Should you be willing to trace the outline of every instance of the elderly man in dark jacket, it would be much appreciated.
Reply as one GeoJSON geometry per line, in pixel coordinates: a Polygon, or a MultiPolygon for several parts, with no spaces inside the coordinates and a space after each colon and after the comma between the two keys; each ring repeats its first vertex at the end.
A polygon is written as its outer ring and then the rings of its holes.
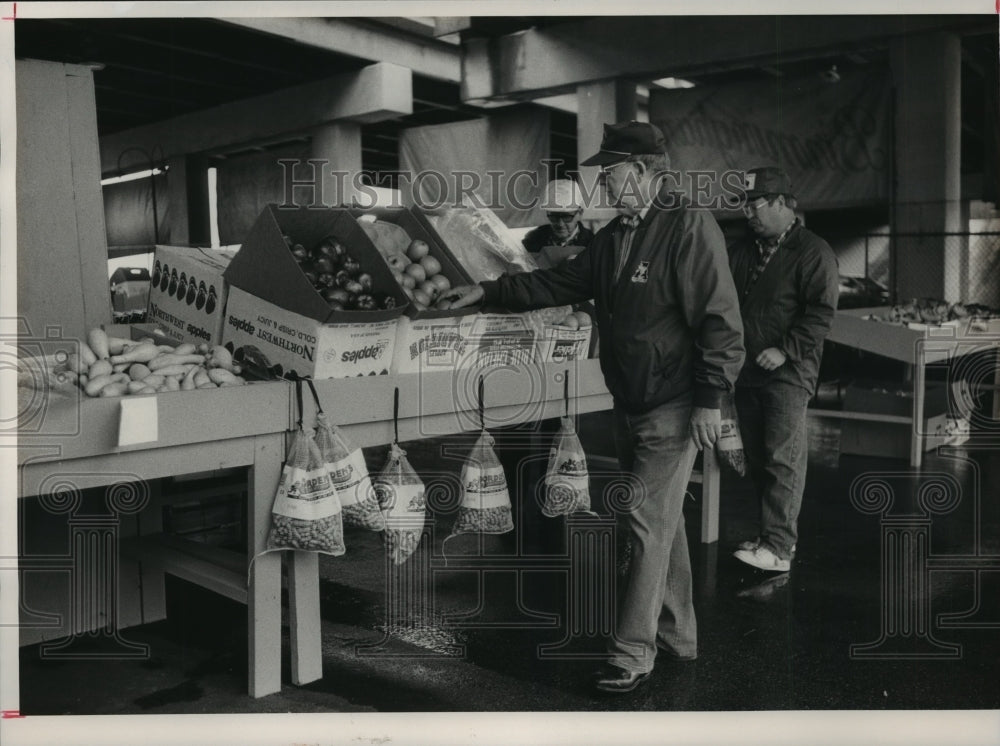
{"type": "Polygon", "coordinates": [[[747,359],[737,383],[736,403],[751,474],[761,500],[759,537],[741,543],[734,557],[752,566],[767,571],[787,572],[797,541],[797,522],[803,494],[808,455],[806,407],[816,387],[824,340],[832,324],[838,298],[838,265],[829,244],[805,228],[794,214],[796,203],[788,177],[780,168],[768,167],[747,171],[745,211],[753,236],[730,247],[730,263],[741,304],[747,359]]]}
{"type": "Polygon", "coordinates": [[[634,477],[634,500],[620,518],[632,542],[632,559],[620,606],[617,628],[609,641],[609,665],[596,676],[595,687],[604,692],[630,692],[650,676],[658,649],[673,659],[694,659],[697,654],[697,632],[693,604],[691,571],[682,508],[697,449],[712,447],[720,432],[720,399],[732,389],[744,356],[737,295],[728,267],[722,232],[709,212],[690,209],[675,195],[656,189],[669,164],[661,131],[648,123],[632,122],[606,126],[600,152],[581,164],[601,166],[606,191],[620,215],[597,233],[591,247],[559,266],[454,289],[458,306],[481,301],[515,310],[562,305],[593,298],[601,340],[600,359],[606,383],[614,398],[616,443],[622,468],[634,477]]]}

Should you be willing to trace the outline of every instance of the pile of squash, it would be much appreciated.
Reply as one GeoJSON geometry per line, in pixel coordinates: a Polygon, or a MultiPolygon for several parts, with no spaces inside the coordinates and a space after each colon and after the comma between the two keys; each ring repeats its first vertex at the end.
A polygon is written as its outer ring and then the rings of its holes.
{"type": "Polygon", "coordinates": [[[186,343],[175,346],[159,344],[152,338],[134,341],[108,335],[103,329],[95,328],[88,332],[86,341],[80,341],[79,353],[68,354],[57,372],[61,379],[77,385],[88,397],[113,397],[245,385],[246,381],[228,349],[222,346],[197,345],[186,343]]]}

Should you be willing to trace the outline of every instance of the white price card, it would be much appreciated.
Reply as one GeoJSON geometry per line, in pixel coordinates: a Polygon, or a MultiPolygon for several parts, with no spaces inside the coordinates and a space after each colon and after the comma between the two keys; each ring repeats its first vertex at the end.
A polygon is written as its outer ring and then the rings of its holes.
{"type": "Polygon", "coordinates": [[[158,418],[157,397],[153,395],[142,396],[125,398],[120,400],[120,414],[118,440],[119,447],[158,441],[158,418]]]}

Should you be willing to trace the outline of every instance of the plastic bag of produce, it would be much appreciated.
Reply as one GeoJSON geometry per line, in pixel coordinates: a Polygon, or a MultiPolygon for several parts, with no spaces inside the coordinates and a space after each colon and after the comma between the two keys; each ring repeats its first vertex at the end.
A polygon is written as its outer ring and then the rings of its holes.
{"type": "Polygon", "coordinates": [[[716,451],[720,462],[740,476],[745,476],[747,472],[747,465],[737,412],[732,396],[726,396],[723,401],[721,415],[721,434],[716,444],[716,451]]]}
{"type": "Polygon", "coordinates": [[[553,517],[590,510],[589,475],[586,457],[572,421],[569,417],[562,417],[560,431],[556,434],[551,448],[547,471],[545,477],[545,494],[541,513],[547,517],[553,517]]]}
{"type": "Polygon", "coordinates": [[[444,240],[460,264],[476,282],[495,279],[504,274],[513,274],[537,269],[538,265],[533,255],[525,249],[521,243],[512,236],[507,228],[491,209],[475,206],[468,196],[463,196],[463,206],[445,208],[428,215],[428,220],[444,240]]]}
{"type": "Polygon", "coordinates": [[[317,414],[316,440],[341,503],[344,523],[350,525],[377,531],[385,529],[385,521],[372,485],[362,450],[351,446],[336,426],[330,424],[324,413],[317,414]]]}
{"type": "Polygon", "coordinates": [[[426,506],[424,484],[407,460],[405,451],[394,441],[390,447],[385,465],[373,481],[374,490],[385,517],[385,536],[387,548],[395,565],[403,564],[418,547],[424,528],[426,506]]]}
{"type": "Polygon", "coordinates": [[[311,434],[300,427],[294,436],[280,480],[272,509],[272,523],[266,546],[267,551],[286,549],[315,551],[337,556],[345,554],[341,505],[323,458],[311,434]]]}
{"type": "Polygon", "coordinates": [[[384,530],[385,522],[373,489],[363,453],[360,448],[353,447],[336,426],[331,423],[324,412],[312,380],[306,379],[317,407],[315,440],[325,463],[341,504],[343,523],[377,531],[384,530]]]}
{"type": "Polygon", "coordinates": [[[488,432],[483,430],[462,467],[461,475],[462,495],[461,505],[452,530],[452,535],[467,533],[502,534],[513,530],[512,510],[505,473],[493,449],[494,440],[488,432]]]}

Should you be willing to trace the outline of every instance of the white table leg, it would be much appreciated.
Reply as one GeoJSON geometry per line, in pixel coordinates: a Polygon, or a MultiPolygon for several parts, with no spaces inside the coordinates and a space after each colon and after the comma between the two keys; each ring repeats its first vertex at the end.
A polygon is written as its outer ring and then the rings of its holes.
{"type": "Polygon", "coordinates": [[[293,551],[288,556],[288,592],[291,657],[291,676],[293,684],[302,685],[322,678],[321,620],[319,604],[318,556],[315,552],[293,551]]]}
{"type": "Polygon", "coordinates": [[[702,504],[701,537],[702,543],[712,543],[718,541],[719,525],[719,509],[720,479],[718,459],[713,449],[705,449],[703,453],[702,476],[702,504]]]}
{"type": "Polygon", "coordinates": [[[918,344],[916,348],[916,357],[913,367],[913,404],[911,442],[910,465],[915,468],[920,468],[922,464],[924,437],[923,430],[924,426],[925,380],[926,366],[923,346],[918,344]]]}
{"type": "Polygon", "coordinates": [[[281,555],[277,552],[263,554],[271,521],[271,509],[279,480],[284,456],[284,437],[281,433],[255,437],[255,465],[250,469],[248,488],[248,556],[253,562],[248,589],[248,672],[250,697],[260,697],[280,691],[281,687],[281,555]]]}

